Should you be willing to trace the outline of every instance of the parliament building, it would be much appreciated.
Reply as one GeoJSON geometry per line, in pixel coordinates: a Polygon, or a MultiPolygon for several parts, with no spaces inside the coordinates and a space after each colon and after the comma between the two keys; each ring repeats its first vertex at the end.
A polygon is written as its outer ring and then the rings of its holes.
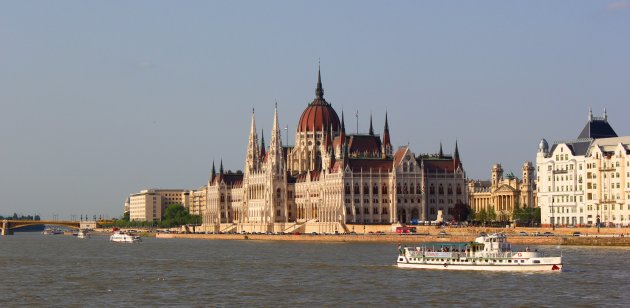
{"type": "Polygon", "coordinates": [[[385,124],[381,135],[375,133],[371,117],[369,131],[363,134],[346,134],[343,111],[340,118],[331,104],[326,101],[319,71],[314,101],[310,102],[302,114],[297,125],[294,146],[283,145],[277,106],[274,111],[272,129],[267,146],[262,133],[259,140],[253,110],[243,171],[225,173],[222,162],[217,173],[214,164],[207,185],[191,193],[190,212],[202,215],[203,230],[217,232],[351,232],[354,225],[393,225],[452,219],[451,211],[456,203],[467,203],[466,178],[456,142],[453,155],[444,155],[441,144],[439,153],[416,155],[407,145],[396,149],[392,146],[388,120],[385,113],[385,124]]]}

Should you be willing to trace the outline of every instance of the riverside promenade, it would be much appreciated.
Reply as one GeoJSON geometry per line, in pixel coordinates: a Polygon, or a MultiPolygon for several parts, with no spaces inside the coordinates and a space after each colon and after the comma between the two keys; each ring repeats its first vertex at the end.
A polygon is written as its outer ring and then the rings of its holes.
{"type": "Polygon", "coordinates": [[[596,228],[558,228],[554,231],[550,228],[454,228],[418,227],[418,234],[408,234],[402,235],[394,233],[376,234],[330,234],[326,235],[318,234],[288,234],[284,235],[264,234],[191,234],[163,233],[157,234],[155,238],[178,238],[216,240],[252,240],[275,241],[324,242],[367,242],[396,244],[401,243],[408,244],[429,243],[469,242],[474,240],[480,232],[492,233],[503,232],[509,236],[510,243],[517,245],[559,245],[582,246],[623,246],[630,247],[630,228],[602,228],[598,234],[596,228]],[[553,232],[552,236],[531,236],[535,233],[553,232]],[[573,236],[573,232],[581,232],[580,236],[573,236]],[[528,235],[519,235],[520,232],[527,232],[528,235]]]}

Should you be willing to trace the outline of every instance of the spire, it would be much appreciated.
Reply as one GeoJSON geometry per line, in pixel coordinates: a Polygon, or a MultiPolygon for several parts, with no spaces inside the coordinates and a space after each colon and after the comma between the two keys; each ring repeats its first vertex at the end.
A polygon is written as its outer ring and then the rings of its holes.
{"type": "Polygon", "coordinates": [[[260,159],[263,160],[264,160],[265,154],[265,145],[264,134],[264,130],[261,129],[261,138],[260,155],[260,159]]]}
{"type": "Polygon", "coordinates": [[[370,120],[369,135],[373,136],[374,134],[372,119],[372,115],[370,113],[370,120]]]}
{"type": "Polygon", "coordinates": [[[318,66],[318,79],[316,91],[316,98],[318,98],[322,99],[324,95],[324,91],[322,85],[321,78],[321,74],[319,64],[318,66]]]}
{"type": "Polygon", "coordinates": [[[456,139],[455,150],[454,155],[454,159],[455,161],[459,161],[460,160],[458,148],[458,143],[456,139]]]}
{"type": "Polygon", "coordinates": [[[221,158],[220,165],[219,174],[223,175],[222,174],[224,173],[223,162],[222,164],[222,160],[221,158]]]}
{"type": "Polygon", "coordinates": [[[607,121],[607,111],[605,107],[604,110],[604,121],[607,121]]]}
{"type": "Polygon", "coordinates": [[[592,112],[592,108],[590,106],[589,109],[588,121],[592,121],[593,116],[592,112]]]}
{"type": "Polygon", "coordinates": [[[216,172],[214,160],[213,160],[212,164],[212,168],[211,172],[210,181],[211,182],[213,181],[216,175],[216,172]]]}
{"type": "Polygon", "coordinates": [[[345,136],[345,129],[344,114],[343,109],[342,111],[342,116],[341,127],[341,131],[345,136]]]}
{"type": "Polygon", "coordinates": [[[439,156],[440,158],[443,157],[443,151],[442,144],[440,141],[439,156]]]}
{"type": "Polygon", "coordinates": [[[253,172],[257,170],[259,165],[260,159],[259,155],[260,153],[257,134],[256,130],[254,109],[252,109],[251,122],[250,132],[248,141],[246,161],[245,168],[245,172],[253,172]]]}
{"type": "Polygon", "coordinates": [[[268,157],[268,161],[271,165],[271,170],[277,174],[282,174],[284,171],[283,153],[281,141],[281,135],[278,118],[277,103],[274,112],[274,118],[272,128],[272,132],[269,150],[268,157]]]}
{"type": "Polygon", "coordinates": [[[390,138],[388,123],[388,116],[386,111],[385,120],[385,124],[384,128],[382,144],[383,144],[383,155],[387,156],[391,156],[392,154],[392,148],[390,138]]]}

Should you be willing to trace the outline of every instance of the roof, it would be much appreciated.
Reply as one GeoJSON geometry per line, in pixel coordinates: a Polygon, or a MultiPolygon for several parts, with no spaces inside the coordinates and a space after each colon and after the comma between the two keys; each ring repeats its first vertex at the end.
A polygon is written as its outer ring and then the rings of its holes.
{"type": "Polygon", "coordinates": [[[586,124],[577,139],[590,138],[596,139],[601,138],[618,137],[616,133],[607,121],[606,118],[600,118],[592,117],[586,124]]]}
{"type": "Polygon", "coordinates": [[[223,181],[226,185],[236,187],[241,187],[242,185],[244,175],[241,173],[226,173],[222,174],[219,174],[215,177],[210,185],[215,185],[223,181]]]}
{"type": "Polygon", "coordinates": [[[580,140],[565,142],[558,142],[553,144],[548,153],[547,157],[550,157],[559,144],[566,144],[569,149],[570,149],[573,156],[585,156],[593,140],[591,139],[586,139],[584,140],[580,140]]]}
{"type": "Polygon", "coordinates": [[[424,157],[420,157],[419,162],[424,168],[425,172],[446,172],[453,173],[459,168],[460,162],[459,160],[448,157],[440,158],[424,157]]]}
{"type": "Polygon", "coordinates": [[[630,136],[625,136],[623,137],[603,138],[597,139],[592,142],[592,145],[600,148],[604,152],[614,152],[617,148],[619,144],[623,144],[622,145],[627,153],[630,148],[630,136]]]}
{"type": "Polygon", "coordinates": [[[347,160],[347,166],[354,172],[361,172],[359,171],[368,172],[371,170],[375,172],[379,171],[391,172],[393,165],[393,161],[391,158],[381,159],[353,159],[351,158],[347,160]]]}
{"type": "Polygon", "coordinates": [[[381,142],[380,138],[376,135],[369,135],[358,134],[354,135],[348,135],[348,153],[357,153],[360,155],[364,153],[381,153],[381,142]]]}

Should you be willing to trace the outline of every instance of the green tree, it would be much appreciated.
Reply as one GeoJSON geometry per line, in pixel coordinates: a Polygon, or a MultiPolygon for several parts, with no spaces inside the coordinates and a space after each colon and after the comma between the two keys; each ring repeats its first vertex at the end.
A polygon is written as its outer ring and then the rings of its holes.
{"type": "Polygon", "coordinates": [[[490,222],[496,221],[497,217],[497,215],[494,209],[494,207],[490,207],[489,211],[488,212],[487,217],[488,221],[492,221],[490,222]]]}
{"type": "Polygon", "coordinates": [[[187,209],[180,204],[171,204],[165,209],[164,217],[160,223],[160,227],[169,227],[185,225],[190,224],[201,224],[201,217],[198,215],[190,215],[187,209]]]}

